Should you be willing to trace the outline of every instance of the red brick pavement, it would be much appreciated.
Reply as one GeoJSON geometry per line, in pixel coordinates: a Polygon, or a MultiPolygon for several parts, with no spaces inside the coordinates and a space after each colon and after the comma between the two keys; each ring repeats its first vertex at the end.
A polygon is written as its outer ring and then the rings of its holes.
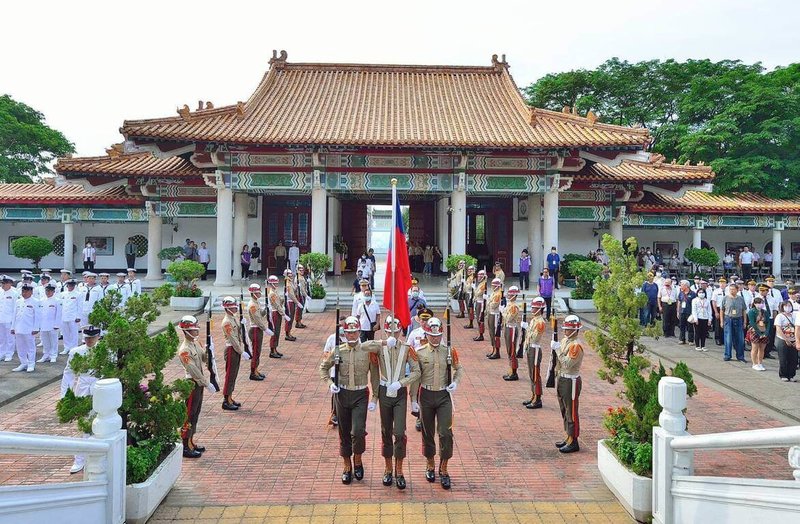
{"type": "MultiPolygon", "coordinates": [[[[249,363],[242,362],[235,398],[244,404],[240,412],[221,411],[221,395],[206,395],[196,440],[209,448],[201,460],[185,460],[181,477],[166,502],[173,505],[213,505],[358,501],[438,501],[479,500],[600,501],[614,498],[604,486],[596,470],[596,441],[605,436],[601,423],[604,409],[621,403],[616,396],[619,388],[596,379],[599,359],[589,351],[584,362],[584,386],[581,398],[581,452],[563,456],[552,445],[562,437],[562,425],[553,389],[545,389],[544,409],[531,411],[519,404],[530,395],[527,379],[508,384],[500,378],[507,370],[506,360],[486,360],[488,344],[472,342],[475,331],[462,329],[460,321],[453,329],[455,346],[459,351],[467,374],[455,395],[455,454],[449,466],[454,488],[449,492],[425,481],[420,434],[413,429],[413,417],[409,417],[409,453],[405,468],[409,486],[405,492],[382,486],[383,459],[380,455],[379,418],[375,412],[368,417],[367,451],[364,456],[367,478],[350,486],[341,485],[337,432],[326,425],[331,398],[317,374],[322,344],[332,328],[333,313],[307,316],[308,329],[296,331],[298,342],[279,342],[285,357],[279,360],[264,358],[262,367],[268,378],[263,382],[248,381],[249,363]]],[[[784,424],[699,382],[699,394],[689,401],[690,430],[694,434],[780,426],[784,424]]],[[[789,479],[791,475],[783,450],[703,453],[696,457],[697,473],[789,479]]],[[[67,435],[77,434],[70,425],[58,425],[54,412],[59,386],[49,386],[0,410],[0,430],[67,435]]],[[[2,456],[0,460],[0,485],[65,480],[70,458],[2,456]]],[[[168,377],[183,375],[177,359],[170,364],[168,377]]]]}

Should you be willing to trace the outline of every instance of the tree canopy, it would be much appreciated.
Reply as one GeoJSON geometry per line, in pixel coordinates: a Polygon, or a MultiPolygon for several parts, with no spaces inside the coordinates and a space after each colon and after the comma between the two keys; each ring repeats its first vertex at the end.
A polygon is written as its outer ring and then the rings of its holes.
{"type": "Polygon", "coordinates": [[[44,122],[44,115],[23,103],[15,101],[8,95],[1,95],[0,100],[0,183],[29,183],[42,174],[51,172],[49,165],[55,158],[74,152],[74,147],[62,133],[47,126],[44,122]]]}
{"type": "Polygon", "coordinates": [[[715,190],[719,192],[759,192],[771,197],[786,198],[800,196],[800,63],[766,72],[760,64],[744,64],[736,60],[688,60],[684,62],[655,60],[632,63],[613,58],[593,70],[577,70],[546,75],[523,90],[531,106],[561,111],[564,106],[575,106],[581,115],[592,109],[603,122],[627,126],[643,126],[649,129],[653,138],[652,150],[673,160],[709,163],[717,174],[715,190]]]}

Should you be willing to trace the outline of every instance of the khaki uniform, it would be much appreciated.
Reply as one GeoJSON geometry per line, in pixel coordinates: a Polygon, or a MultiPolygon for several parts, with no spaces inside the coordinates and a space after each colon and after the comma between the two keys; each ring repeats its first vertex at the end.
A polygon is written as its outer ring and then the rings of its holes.
{"type": "Polygon", "coordinates": [[[297,274],[296,291],[296,295],[299,300],[298,307],[296,308],[295,323],[297,327],[302,326],[302,319],[304,307],[307,301],[310,297],[310,291],[308,279],[303,275],[297,274]]]}
{"type": "Polygon", "coordinates": [[[285,321],[285,336],[291,336],[291,332],[297,309],[299,304],[294,283],[291,279],[287,278],[285,280],[286,306],[288,306],[288,310],[287,314],[290,319],[285,321]]]}
{"type": "Polygon", "coordinates": [[[209,381],[203,373],[208,361],[206,352],[199,342],[186,338],[179,347],[178,354],[186,373],[186,378],[193,381],[194,386],[186,401],[187,411],[187,419],[181,430],[181,436],[185,443],[191,443],[197,428],[197,424],[203,401],[204,389],[209,386],[209,381]]]}
{"type": "Polygon", "coordinates": [[[271,320],[273,334],[270,339],[270,349],[271,353],[276,352],[280,337],[280,329],[285,312],[284,296],[280,291],[269,286],[267,297],[268,308],[271,320]]]}
{"type": "Polygon", "coordinates": [[[226,311],[225,315],[222,322],[222,328],[225,341],[224,357],[225,361],[225,379],[223,393],[226,399],[230,398],[234,390],[244,347],[241,335],[241,325],[236,317],[226,311]]]}
{"type": "Polygon", "coordinates": [[[508,301],[502,312],[502,316],[504,327],[504,340],[511,369],[512,374],[516,373],[518,366],[516,351],[519,344],[520,332],[521,309],[515,299],[508,301]]]}
{"type": "Polygon", "coordinates": [[[466,305],[469,317],[469,325],[471,328],[474,320],[474,308],[475,288],[476,274],[473,272],[472,274],[468,274],[465,280],[464,288],[465,292],[465,297],[466,305]]]}
{"type": "Polygon", "coordinates": [[[483,336],[485,329],[485,310],[486,302],[484,298],[487,288],[487,279],[485,278],[482,280],[476,280],[475,287],[473,294],[474,298],[475,308],[478,321],[479,335],[483,336]]]}
{"type": "Polygon", "coordinates": [[[491,345],[494,350],[499,352],[500,346],[500,338],[502,323],[502,317],[500,311],[500,307],[503,295],[501,288],[496,291],[493,291],[489,297],[486,305],[488,316],[488,326],[491,345]]]}
{"type": "Polygon", "coordinates": [[[496,278],[500,279],[500,281],[504,283],[505,281],[505,274],[503,270],[501,269],[497,269],[494,273],[494,278],[496,278]]]}
{"type": "MultiPolygon", "coordinates": [[[[421,374],[419,384],[419,400],[423,425],[423,453],[426,458],[433,458],[436,453],[436,449],[434,437],[438,432],[440,452],[440,459],[447,460],[451,458],[453,453],[453,434],[452,429],[453,407],[451,395],[446,389],[447,385],[447,348],[444,344],[434,347],[427,343],[417,350],[417,355],[421,374]]],[[[451,381],[458,384],[463,377],[464,371],[462,367],[456,350],[452,348],[452,376],[451,381]]]]}
{"type": "MultiPolygon", "coordinates": [[[[406,421],[408,394],[408,386],[417,383],[421,376],[416,352],[412,347],[398,341],[394,348],[382,347],[371,355],[373,365],[377,367],[378,372],[370,374],[374,400],[379,400],[381,421],[382,455],[385,458],[393,457],[397,459],[403,459],[406,455],[406,421]],[[387,396],[387,386],[396,381],[403,385],[394,396],[387,396]],[[406,365],[410,366],[410,374],[405,376],[406,365]]],[[[416,400],[416,393],[412,391],[412,402],[416,400]]]]}
{"type": "Polygon", "coordinates": [[[529,325],[524,343],[529,373],[529,377],[531,381],[532,398],[540,397],[542,393],[541,371],[542,351],[541,344],[544,338],[544,334],[546,329],[546,323],[543,316],[541,315],[534,315],[529,325]]]}
{"type": "MultiPolygon", "coordinates": [[[[340,442],[340,456],[348,458],[354,454],[358,455],[363,454],[365,447],[367,405],[369,401],[368,374],[378,373],[377,366],[370,357],[370,352],[377,352],[381,347],[381,343],[376,341],[362,343],[357,341],[352,347],[347,342],[339,345],[340,362],[338,380],[341,390],[335,396],[335,404],[340,442]]],[[[329,371],[334,367],[335,350],[332,350],[322,361],[319,367],[320,378],[328,386],[334,383],[329,371]]]]}
{"type": "Polygon", "coordinates": [[[248,321],[252,356],[250,365],[251,367],[251,374],[257,373],[259,368],[264,334],[266,332],[270,333],[269,321],[266,308],[262,309],[258,301],[251,296],[246,309],[245,314],[248,321]]]}
{"type": "Polygon", "coordinates": [[[557,380],[556,389],[566,434],[574,439],[578,437],[580,432],[579,417],[579,397],[582,386],[582,381],[580,375],[580,370],[584,354],[584,349],[574,336],[569,338],[561,338],[556,367],[557,380]]]}
{"type": "Polygon", "coordinates": [[[466,270],[462,268],[456,270],[450,277],[448,280],[448,288],[450,289],[452,298],[458,300],[463,300],[465,293],[465,276],[466,270]]]}

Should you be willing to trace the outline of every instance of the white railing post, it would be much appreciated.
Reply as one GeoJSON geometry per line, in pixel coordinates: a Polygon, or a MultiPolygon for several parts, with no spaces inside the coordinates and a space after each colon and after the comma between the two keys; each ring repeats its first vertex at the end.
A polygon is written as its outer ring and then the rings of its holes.
{"type": "Polygon", "coordinates": [[[126,448],[126,431],[121,429],[122,421],[118,411],[122,403],[122,387],[118,378],[98,380],[94,386],[93,395],[93,408],[97,415],[92,424],[92,439],[107,441],[110,447],[106,456],[89,455],[87,459],[85,479],[90,480],[106,480],[108,489],[107,504],[107,523],[121,523],[125,521],[126,448]]]}
{"type": "Polygon", "coordinates": [[[686,419],[682,413],[686,406],[687,394],[687,388],[685,383],[682,379],[674,377],[664,377],[659,381],[658,390],[658,399],[662,409],[659,419],[659,426],[653,428],[653,477],[652,494],[653,522],[660,524],[672,524],[674,520],[674,503],[671,492],[672,482],[672,477],[679,475],[691,475],[693,467],[693,457],[692,452],[674,452],[671,447],[671,441],[676,437],[686,435],[686,419]]]}
{"type": "Polygon", "coordinates": [[[793,476],[796,481],[800,481],[800,446],[793,446],[789,448],[788,456],[788,460],[790,465],[793,469],[793,476]]]}

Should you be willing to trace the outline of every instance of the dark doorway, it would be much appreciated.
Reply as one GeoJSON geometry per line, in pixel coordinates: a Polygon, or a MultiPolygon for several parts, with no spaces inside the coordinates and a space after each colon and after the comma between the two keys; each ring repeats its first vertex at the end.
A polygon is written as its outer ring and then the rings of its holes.
{"type": "Polygon", "coordinates": [[[512,236],[512,212],[511,199],[501,198],[475,198],[468,200],[467,219],[467,253],[478,259],[478,268],[490,270],[495,262],[500,262],[505,273],[510,274],[513,268],[510,253],[512,236]]]}
{"type": "MultiPolygon", "coordinates": [[[[268,265],[270,274],[280,274],[284,268],[277,268],[273,250],[281,239],[288,250],[292,240],[297,241],[301,254],[310,252],[311,224],[311,205],[310,198],[291,198],[270,195],[264,197],[262,219],[262,255],[268,265]]],[[[325,223],[320,226],[325,227],[325,223]]]]}

